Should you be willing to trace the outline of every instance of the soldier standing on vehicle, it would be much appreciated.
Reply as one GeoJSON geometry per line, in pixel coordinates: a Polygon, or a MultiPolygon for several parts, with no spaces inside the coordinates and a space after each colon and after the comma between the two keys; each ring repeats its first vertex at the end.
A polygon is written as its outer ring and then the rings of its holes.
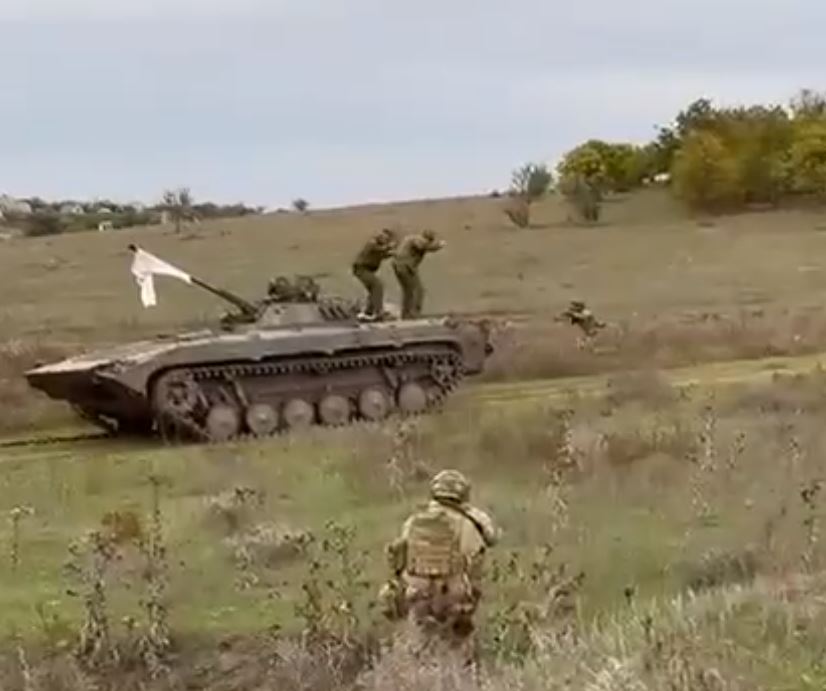
{"type": "Polygon", "coordinates": [[[359,317],[365,319],[372,320],[381,318],[384,313],[384,286],[377,273],[383,261],[391,256],[399,243],[396,234],[392,229],[386,228],[369,240],[359,252],[352,265],[352,273],[366,288],[368,295],[366,309],[359,317]]]}
{"type": "Polygon", "coordinates": [[[446,242],[437,239],[435,233],[431,230],[426,230],[419,235],[406,236],[401,243],[393,261],[393,268],[402,291],[402,302],[401,317],[405,319],[416,318],[421,315],[424,298],[424,288],[418,273],[419,267],[424,257],[428,253],[438,251],[444,247],[446,242]]]}
{"type": "Polygon", "coordinates": [[[498,532],[491,518],[483,511],[470,505],[470,484],[463,474],[454,470],[444,470],[431,480],[431,501],[422,509],[410,516],[404,524],[400,537],[388,546],[387,555],[392,577],[380,592],[385,614],[391,620],[411,619],[426,641],[440,640],[469,654],[472,647],[473,617],[480,601],[483,560],[486,551],[498,541],[498,532]]]}

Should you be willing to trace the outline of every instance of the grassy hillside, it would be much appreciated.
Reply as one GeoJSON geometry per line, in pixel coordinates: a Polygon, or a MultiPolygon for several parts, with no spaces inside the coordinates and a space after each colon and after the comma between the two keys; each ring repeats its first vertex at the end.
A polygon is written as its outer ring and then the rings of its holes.
{"type": "MultiPolygon", "coordinates": [[[[161,286],[161,305],[152,313],[141,310],[128,268],[127,244],[133,241],[197,274],[246,295],[261,294],[270,276],[284,272],[322,273],[329,291],[358,295],[360,289],[349,274],[349,263],[362,242],[380,227],[393,224],[405,232],[432,226],[450,243],[445,251],[428,259],[424,268],[430,310],[506,310],[553,311],[571,297],[582,296],[603,312],[616,317],[670,313],[688,309],[723,310],[774,303],[796,307],[823,303],[826,277],[815,260],[826,246],[826,219],[818,212],[792,211],[731,216],[704,223],[684,217],[663,192],[643,192],[609,203],[604,224],[589,229],[566,222],[566,208],[554,197],[536,209],[535,227],[521,232],[508,224],[501,212],[504,201],[484,198],[434,201],[318,212],[303,216],[288,214],[204,223],[177,236],[171,230],[143,229],[100,234],[88,233],[4,243],[0,260],[4,332],[24,336],[103,338],[149,328],[170,327],[217,312],[215,298],[175,283],[161,286]]],[[[397,290],[388,266],[386,273],[393,294],[397,290]]]]}
{"type": "MultiPolygon", "coordinates": [[[[215,297],[172,280],[158,279],[159,307],[143,310],[129,268],[128,243],[136,243],[199,276],[251,297],[263,294],[268,279],[277,273],[320,273],[326,290],[354,297],[362,294],[348,267],[361,242],[386,224],[407,232],[431,226],[449,241],[446,250],[427,259],[422,270],[428,290],[426,311],[522,313],[516,333],[503,333],[488,376],[498,378],[574,375],[642,366],[668,367],[710,360],[806,352],[826,348],[826,327],[821,306],[826,298],[826,275],[817,258],[826,253],[826,219],[817,211],[786,211],[729,216],[706,222],[687,217],[665,192],[651,190],[610,201],[602,224],[587,228],[568,222],[566,205],[553,196],[536,209],[534,227],[520,231],[508,224],[501,210],[506,200],[486,198],[443,200],[317,212],[307,215],[283,214],[205,223],[176,235],[171,229],[154,228],[107,233],[81,233],[57,237],[6,242],[0,248],[0,396],[15,413],[0,423],[7,428],[44,421],[61,410],[30,397],[17,375],[36,359],[163,331],[169,332],[214,322],[225,308],[215,297]],[[576,331],[551,319],[574,297],[584,298],[610,325],[589,350],[578,347],[576,331]]],[[[389,266],[383,270],[391,301],[398,301],[398,289],[389,266]]]]}

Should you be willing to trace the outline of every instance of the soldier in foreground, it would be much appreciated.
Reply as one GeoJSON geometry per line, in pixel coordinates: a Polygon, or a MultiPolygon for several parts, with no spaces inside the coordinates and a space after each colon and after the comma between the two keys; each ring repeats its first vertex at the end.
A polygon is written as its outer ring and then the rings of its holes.
{"type": "Polygon", "coordinates": [[[387,547],[387,554],[392,577],[380,593],[385,615],[392,620],[410,619],[426,642],[440,641],[470,657],[472,652],[473,617],[480,601],[483,560],[486,550],[498,542],[498,532],[491,518],[483,511],[470,505],[470,484],[462,474],[454,470],[444,470],[431,480],[431,500],[426,506],[408,518],[399,537],[387,547]]]}
{"type": "Polygon", "coordinates": [[[437,239],[435,233],[431,230],[426,230],[419,235],[407,236],[401,243],[393,261],[394,271],[402,291],[402,301],[401,318],[406,319],[416,318],[422,314],[424,295],[424,288],[418,273],[421,262],[426,254],[438,251],[444,247],[446,243],[437,239]]]}
{"type": "Polygon", "coordinates": [[[377,273],[383,261],[390,258],[398,245],[398,238],[393,230],[386,228],[369,240],[360,251],[353,262],[352,271],[355,277],[364,285],[368,295],[366,309],[360,317],[369,320],[380,319],[384,313],[384,286],[377,273]]]}

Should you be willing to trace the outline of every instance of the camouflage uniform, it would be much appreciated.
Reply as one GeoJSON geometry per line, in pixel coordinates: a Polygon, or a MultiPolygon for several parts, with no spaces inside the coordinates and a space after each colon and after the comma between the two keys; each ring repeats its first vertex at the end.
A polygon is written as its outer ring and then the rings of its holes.
{"type": "Polygon", "coordinates": [[[385,228],[367,242],[355,258],[352,267],[353,275],[366,287],[368,298],[365,315],[374,318],[382,317],[383,311],[384,289],[382,281],[376,275],[383,261],[391,256],[398,243],[396,235],[392,230],[385,228]]]}
{"type": "Polygon", "coordinates": [[[596,335],[598,331],[606,326],[604,322],[599,321],[587,307],[584,302],[576,300],[571,302],[569,306],[557,319],[569,321],[572,325],[577,326],[581,329],[586,336],[590,338],[596,335]]]}
{"type": "Polygon", "coordinates": [[[402,242],[393,260],[393,267],[402,291],[402,304],[401,315],[402,319],[415,318],[421,315],[424,297],[424,288],[418,274],[419,267],[425,255],[442,249],[445,245],[444,241],[437,240],[434,231],[426,230],[420,235],[407,236],[402,242]]]}
{"type": "Polygon", "coordinates": [[[489,516],[482,511],[468,504],[471,485],[458,471],[448,470],[436,474],[431,483],[431,501],[421,510],[415,513],[405,522],[400,536],[386,548],[393,577],[383,588],[380,594],[386,616],[391,619],[410,619],[426,641],[439,639],[467,651],[472,639],[474,614],[480,601],[483,558],[486,550],[498,541],[498,532],[489,516]]]}

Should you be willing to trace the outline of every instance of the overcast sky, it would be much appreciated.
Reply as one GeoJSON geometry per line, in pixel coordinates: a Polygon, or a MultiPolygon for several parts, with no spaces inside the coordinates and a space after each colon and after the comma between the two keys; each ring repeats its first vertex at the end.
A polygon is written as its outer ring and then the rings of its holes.
{"type": "Polygon", "coordinates": [[[507,186],[510,169],[527,160],[553,161],[564,151],[587,137],[643,141],[691,100],[705,95],[723,102],[786,102],[800,87],[826,88],[825,0],[501,0],[0,0],[0,193],[54,197],[107,197],[155,201],[164,187],[189,185],[196,198],[280,206],[301,195],[317,206],[482,192],[507,186]]]}

